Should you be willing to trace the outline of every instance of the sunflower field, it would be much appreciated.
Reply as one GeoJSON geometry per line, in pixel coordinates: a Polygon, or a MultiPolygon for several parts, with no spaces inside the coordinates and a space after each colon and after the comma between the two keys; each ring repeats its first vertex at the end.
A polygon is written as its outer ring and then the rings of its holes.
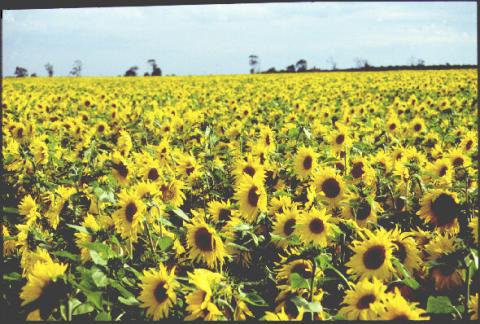
{"type": "Polygon", "coordinates": [[[2,169],[2,225],[3,253],[2,308],[10,317],[25,320],[160,320],[267,320],[478,319],[478,207],[477,70],[451,70],[439,71],[351,72],[186,77],[86,78],[8,78],[3,80],[2,169]]]}

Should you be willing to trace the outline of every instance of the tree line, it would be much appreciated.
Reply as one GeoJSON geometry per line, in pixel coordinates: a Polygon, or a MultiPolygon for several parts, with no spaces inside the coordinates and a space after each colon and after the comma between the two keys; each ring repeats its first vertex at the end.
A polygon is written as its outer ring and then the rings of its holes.
{"type": "Polygon", "coordinates": [[[434,65],[426,65],[425,60],[420,58],[410,57],[405,65],[375,66],[370,63],[368,59],[364,58],[354,58],[354,62],[355,66],[350,68],[339,69],[337,63],[333,57],[329,57],[326,62],[330,67],[330,69],[322,69],[314,66],[309,69],[307,61],[304,59],[300,59],[295,63],[289,65],[283,69],[276,70],[275,66],[261,72],[260,65],[260,58],[256,55],[252,54],[249,57],[250,74],[259,73],[286,73],[309,72],[332,71],[378,71],[395,70],[414,69],[418,70],[427,69],[445,69],[468,68],[476,68],[478,65],[455,64],[453,65],[449,63],[434,65]]]}

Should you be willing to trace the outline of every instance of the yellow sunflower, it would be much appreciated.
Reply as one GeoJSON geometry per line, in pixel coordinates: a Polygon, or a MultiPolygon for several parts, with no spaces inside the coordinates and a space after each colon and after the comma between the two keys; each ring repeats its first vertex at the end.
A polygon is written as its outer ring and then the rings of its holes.
{"type": "Polygon", "coordinates": [[[131,240],[132,242],[136,242],[138,238],[138,234],[143,227],[143,222],[145,215],[146,206],[136,194],[124,189],[119,194],[119,200],[118,205],[120,208],[112,214],[112,217],[117,231],[122,237],[122,238],[131,240]]]}
{"type": "Polygon", "coordinates": [[[419,269],[422,263],[420,256],[420,251],[418,248],[412,232],[402,232],[398,227],[388,232],[391,238],[397,249],[392,253],[405,267],[412,275],[413,271],[419,269]]]}
{"type": "Polygon", "coordinates": [[[317,161],[318,155],[312,148],[303,146],[298,149],[294,161],[294,169],[295,173],[300,179],[304,179],[313,174],[313,173],[317,167],[317,161]]]}
{"type": "Polygon", "coordinates": [[[187,238],[187,242],[189,249],[189,256],[195,261],[199,260],[200,261],[207,264],[210,268],[214,268],[218,265],[222,265],[226,256],[225,248],[221,238],[219,236],[214,228],[205,222],[205,220],[201,217],[196,217],[192,219],[192,224],[185,225],[188,231],[187,238]]]}
{"type": "Polygon", "coordinates": [[[426,222],[432,223],[434,225],[439,229],[443,231],[458,231],[458,218],[460,214],[460,210],[456,193],[451,192],[447,190],[438,189],[434,189],[423,196],[420,203],[421,207],[417,214],[426,222]]]}
{"type": "Polygon", "coordinates": [[[391,278],[394,270],[392,263],[392,256],[395,246],[391,240],[387,232],[382,228],[375,232],[365,229],[361,232],[358,233],[362,240],[356,240],[352,242],[352,249],[354,254],[346,264],[348,268],[346,273],[359,278],[361,279],[375,277],[381,280],[387,280],[391,278]]]}
{"type": "Polygon", "coordinates": [[[281,213],[276,213],[276,219],[273,225],[273,231],[272,233],[281,237],[285,239],[283,240],[275,241],[275,244],[280,247],[284,247],[288,245],[288,241],[287,240],[290,236],[294,234],[296,223],[300,215],[300,213],[297,208],[292,206],[292,207],[285,210],[281,213]]]}
{"type": "Polygon", "coordinates": [[[327,168],[321,170],[319,174],[318,173],[314,179],[314,183],[315,189],[320,198],[326,202],[331,206],[338,206],[339,203],[343,198],[345,194],[345,186],[342,177],[337,174],[334,169],[327,168]]]}
{"type": "Polygon", "coordinates": [[[324,248],[328,243],[328,237],[330,234],[330,228],[331,226],[329,222],[331,215],[327,214],[325,209],[317,210],[319,209],[313,208],[307,212],[302,213],[298,219],[297,224],[295,227],[295,232],[305,244],[311,243],[311,242],[324,248]]]}
{"type": "Polygon", "coordinates": [[[159,270],[151,269],[143,271],[143,275],[140,286],[142,290],[138,299],[141,303],[140,307],[147,308],[147,315],[151,317],[156,321],[160,319],[168,317],[169,309],[176,303],[176,295],[175,290],[179,285],[175,278],[175,267],[168,272],[166,268],[163,264],[160,264],[159,270]]]}
{"type": "Polygon", "coordinates": [[[378,315],[375,309],[376,305],[380,305],[385,300],[387,287],[380,281],[374,277],[372,280],[364,279],[360,281],[351,289],[347,291],[342,303],[343,307],[339,310],[339,314],[347,320],[376,320],[378,315]]]}
{"type": "Polygon", "coordinates": [[[418,307],[417,308],[418,303],[410,303],[401,296],[400,292],[397,289],[395,293],[389,294],[385,302],[374,306],[375,310],[378,314],[378,320],[400,320],[404,321],[417,320],[427,320],[430,318],[426,315],[426,311],[418,307]]]}
{"type": "Polygon", "coordinates": [[[253,178],[247,175],[245,175],[242,179],[237,188],[236,194],[236,198],[239,203],[241,216],[242,215],[247,221],[251,222],[255,221],[257,216],[260,211],[265,212],[267,211],[267,194],[261,179],[259,178],[253,178]]]}
{"type": "Polygon", "coordinates": [[[479,307],[478,303],[479,295],[478,293],[476,294],[471,296],[469,302],[469,308],[470,320],[478,320],[479,318],[479,307]]]}
{"type": "Polygon", "coordinates": [[[35,201],[31,195],[29,194],[24,197],[21,201],[18,207],[19,211],[19,214],[25,217],[26,219],[26,224],[30,225],[31,224],[35,222],[38,217],[40,217],[40,214],[38,210],[38,207],[35,201]]]}

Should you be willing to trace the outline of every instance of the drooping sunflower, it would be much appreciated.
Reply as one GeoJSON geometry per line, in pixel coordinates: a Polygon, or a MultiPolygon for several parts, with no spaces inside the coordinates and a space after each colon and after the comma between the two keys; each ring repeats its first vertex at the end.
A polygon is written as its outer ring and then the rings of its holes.
{"type": "Polygon", "coordinates": [[[115,151],[112,156],[111,161],[112,172],[114,176],[121,185],[127,185],[130,180],[132,172],[130,163],[122,156],[119,152],[115,151]]]}
{"type": "Polygon", "coordinates": [[[341,176],[336,173],[334,169],[328,168],[321,170],[314,179],[314,183],[315,189],[320,198],[326,202],[331,206],[338,206],[339,203],[343,198],[345,194],[345,187],[344,182],[341,176]]]}
{"type": "Polygon", "coordinates": [[[301,146],[298,150],[295,157],[294,162],[294,169],[295,173],[300,179],[304,179],[313,174],[317,166],[317,162],[318,154],[310,147],[301,146]]]}
{"type": "Polygon", "coordinates": [[[262,320],[267,321],[290,321],[290,319],[288,315],[287,315],[285,311],[285,307],[282,307],[280,311],[278,312],[274,312],[266,311],[263,317],[262,316],[262,320]]]}
{"type": "Polygon", "coordinates": [[[138,299],[141,303],[140,307],[147,308],[147,315],[151,317],[156,321],[160,319],[168,317],[169,309],[176,303],[176,295],[175,290],[179,285],[175,278],[175,266],[168,272],[166,268],[163,264],[160,263],[159,270],[151,269],[143,271],[143,277],[140,286],[142,290],[138,299]]]}
{"type": "Polygon", "coordinates": [[[365,228],[362,232],[357,232],[363,240],[356,240],[352,242],[352,249],[354,254],[346,264],[348,268],[346,273],[355,277],[359,277],[360,279],[377,277],[380,280],[387,280],[391,278],[394,270],[392,263],[392,256],[395,246],[387,233],[383,228],[373,232],[365,228]]]}
{"type": "Polygon", "coordinates": [[[347,291],[342,303],[343,307],[339,310],[339,314],[348,320],[373,320],[377,319],[377,313],[375,309],[375,305],[379,305],[385,300],[387,287],[380,281],[374,277],[372,280],[364,279],[360,281],[351,289],[347,291]]]}
{"type": "Polygon", "coordinates": [[[186,310],[191,314],[184,319],[187,320],[193,320],[201,318],[208,321],[219,319],[223,314],[213,302],[212,298],[217,289],[218,285],[224,278],[222,274],[203,269],[195,269],[194,271],[188,273],[189,282],[195,287],[195,290],[186,296],[186,301],[187,305],[186,310]]]}
{"type": "Polygon", "coordinates": [[[202,174],[201,170],[201,166],[196,160],[194,156],[190,154],[180,154],[177,165],[177,174],[188,184],[192,185],[202,174]]]}
{"type": "Polygon", "coordinates": [[[259,178],[253,178],[247,175],[245,175],[242,179],[237,188],[236,194],[236,198],[239,202],[240,210],[241,215],[248,221],[250,222],[254,222],[259,212],[260,211],[267,212],[267,194],[261,179],[259,178]]]}
{"type": "Polygon", "coordinates": [[[17,242],[11,237],[7,227],[4,224],[2,227],[3,248],[3,255],[4,257],[10,255],[14,253],[17,242]]]}
{"type": "Polygon", "coordinates": [[[185,225],[188,231],[187,238],[187,242],[189,249],[189,256],[195,261],[200,261],[207,264],[210,268],[214,268],[218,265],[222,265],[226,256],[225,248],[222,240],[213,227],[206,223],[203,217],[196,217],[192,219],[192,224],[185,225]]]}
{"type": "Polygon", "coordinates": [[[313,243],[322,247],[325,247],[328,243],[328,237],[330,234],[330,229],[331,225],[329,221],[331,216],[326,213],[326,209],[319,209],[313,208],[307,212],[302,213],[298,219],[297,224],[295,227],[295,232],[305,244],[313,243]]]}
{"type": "Polygon", "coordinates": [[[478,302],[479,298],[479,294],[478,293],[476,294],[471,296],[469,302],[469,308],[470,320],[478,320],[479,318],[479,307],[478,302]]]}
{"type": "Polygon", "coordinates": [[[368,227],[369,223],[377,223],[377,212],[384,211],[380,204],[375,201],[373,196],[368,197],[359,197],[349,201],[351,203],[345,204],[342,208],[342,217],[346,219],[354,219],[358,226],[363,227],[368,227]]]}
{"type": "Polygon", "coordinates": [[[35,303],[35,308],[39,310],[39,314],[42,319],[46,320],[53,309],[57,307],[60,300],[66,293],[67,288],[65,282],[60,277],[64,275],[67,268],[66,264],[51,261],[49,262],[37,262],[33,267],[31,272],[27,276],[27,282],[22,289],[20,296],[22,303],[21,305],[24,306],[28,304],[35,303]]]}
{"type": "Polygon", "coordinates": [[[19,211],[19,214],[25,217],[26,219],[26,224],[30,224],[34,223],[37,218],[41,216],[38,210],[38,207],[35,201],[31,195],[29,194],[24,197],[21,201],[18,207],[19,211]]]}
{"type": "Polygon", "coordinates": [[[119,194],[119,200],[118,205],[120,208],[112,214],[112,216],[117,232],[125,239],[129,239],[134,243],[138,238],[138,234],[143,227],[143,221],[146,208],[145,204],[142,201],[135,193],[123,189],[119,194]]]}
{"type": "Polygon", "coordinates": [[[220,201],[213,200],[215,201],[210,201],[208,204],[208,211],[213,217],[216,221],[227,222],[231,219],[233,215],[232,216],[233,209],[231,204],[229,200],[225,201],[226,202],[220,201]]]}
{"type": "Polygon", "coordinates": [[[292,200],[289,196],[285,195],[282,195],[277,197],[273,197],[270,202],[269,213],[270,215],[274,217],[277,213],[279,214],[283,213],[286,209],[290,208],[293,204],[292,200]]]}
{"type": "Polygon", "coordinates": [[[430,318],[426,315],[426,311],[418,307],[417,308],[418,303],[410,303],[402,297],[401,293],[397,289],[394,293],[388,294],[386,299],[384,303],[380,304],[374,306],[375,310],[378,314],[378,320],[396,320],[400,321],[419,320],[427,320],[430,318]]]}
{"type": "Polygon", "coordinates": [[[472,232],[475,243],[479,244],[479,227],[478,216],[474,216],[471,220],[468,225],[472,232]]]}
{"type": "Polygon", "coordinates": [[[418,249],[416,241],[413,237],[414,233],[410,232],[403,232],[398,227],[388,232],[392,240],[396,247],[396,249],[393,254],[405,267],[412,275],[413,271],[419,269],[422,263],[420,256],[420,250],[418,249]]]}
{"type": "Polygon", "coordinates": [[[420,203],[421,207],[417,214],[426,222],[432,223],[434,225],[439,229],[443,231],[456,231],[458,228],[458,218],[460,214],[460,210],[456,193],[440,189],[434,189],[423,196],[420,203]]]}
{"type": "Polygon", "coordinates": [[[185,195],[183,191],[185,185],[183,181],[176,179],[172,178],[171,180],[164,180],[160,186],[160,194],[162,200],[165,204],[169,204],[175,207],[179,207],[182,205],[185,198],[185,195]]]}
{"type": "MultiPolygon", "coordinates": [[[[310,280],[314,276],[313,269],[313,265],[311,260],[306,260],[302,258],[296,258],[288,262],[289,258],[281,258],[283,259],[281,263],[279,263],[279,268],[275,271],[277,272],[276,277],[278,283],[289,285],[291,284],[291,275],[294,273],[299,274],[303,279],[310,280]]],[[[322,271],[316,267],[315,272],[315,278],[319,278],[323,275],[322,271]]]]}

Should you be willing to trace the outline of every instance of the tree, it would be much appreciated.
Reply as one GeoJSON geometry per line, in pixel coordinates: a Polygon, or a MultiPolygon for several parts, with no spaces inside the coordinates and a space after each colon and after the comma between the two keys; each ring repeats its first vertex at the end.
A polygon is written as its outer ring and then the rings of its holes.
{"type": "Polygon", "coordinates": [[[74,61],[74,64],[71,71],[70,72],[71,75],[74,76],[79,77],[81,74],[82,66],[82,62],[83,61],[78,60],[74,61]]]}
{"type": "Polygon", "coordinates": [[[303,72],[307,70],[307,61],[305,59],[301,59],[296,63],[295,67],[296,65],[296,71],[299,72],[303,72]]]}
{"type": "Polygon", "coordinates": [[[137,74],[138,66],[134,66],[132,67],[125,72],[124,76],[137,76],[137,74]]]}
{"type": "Polygon", "coordinates": [[[160,76],[162,75],[162,71],[161,70],[157,65],[155,60],[154,59],[150,59],[146,62],[152,66],[152,69],[151,76],[160,76]]]}
{"type": "Polygon", "coordinates": [[[275,67],[273,67],[269,68],[266,72],[267,73],[275,73],[276,71],[275,67]]]}
{"type": "Polygon", "coordinates": [[[425,66],[425,60],[423,59],[418,59],[417,64],[417,66],[425,66]]]}
{"type": "Polygon", "coordinates": [[[144,76],[150,76],[150,75],[147,71],[146,73],[145,71],[144,76]]]}
{"type": "Polygon", "coordinates": [[[17,66],[14,73],[16,76],[17,77],[24,77],[28,76],[28,70],[26,68],[20,67],[17,66]]]}
{"type": "Polygon", "coordinates": [[[37,77],[37,74],[35,73],[33,73],[29,76],[32,77],[37,77]]]}
{"type": "Polygon", "coordinates": [[[54,73],[53,66],[52,64],[48,63],[46,65],[45,63],[45,68],[47,72],[49,77],[52,77],[54,73]]]}
{"type": "Polygon", "coordinates": [[[362,68],[366,68],[370,67],[370,65],[367,59],[361,58],[355,58],[354,60],[357,68],[362,69],[362,68]]]}
{"type": "Polygon", "coordinates": [[[252,54],[252,55],[249,56],[249,65],[251,66],[250,73],[252,74],[258,72],[259,66],[259,59],[257,55],[252,54]]]}
{"type": "Polygon", "coordinates": [[[330,56],[327,60],[327,64],[329,64],[331,66],[332,70],[337,70],[337,64],[335,60],[334,61],[333,57],[330,56]]]}
{"type": "Polygon", "coordinates": [[[288,66],[286,68],[287,73],[288,72],[295,72],[295,67],[293,64],[288,66]]]}

